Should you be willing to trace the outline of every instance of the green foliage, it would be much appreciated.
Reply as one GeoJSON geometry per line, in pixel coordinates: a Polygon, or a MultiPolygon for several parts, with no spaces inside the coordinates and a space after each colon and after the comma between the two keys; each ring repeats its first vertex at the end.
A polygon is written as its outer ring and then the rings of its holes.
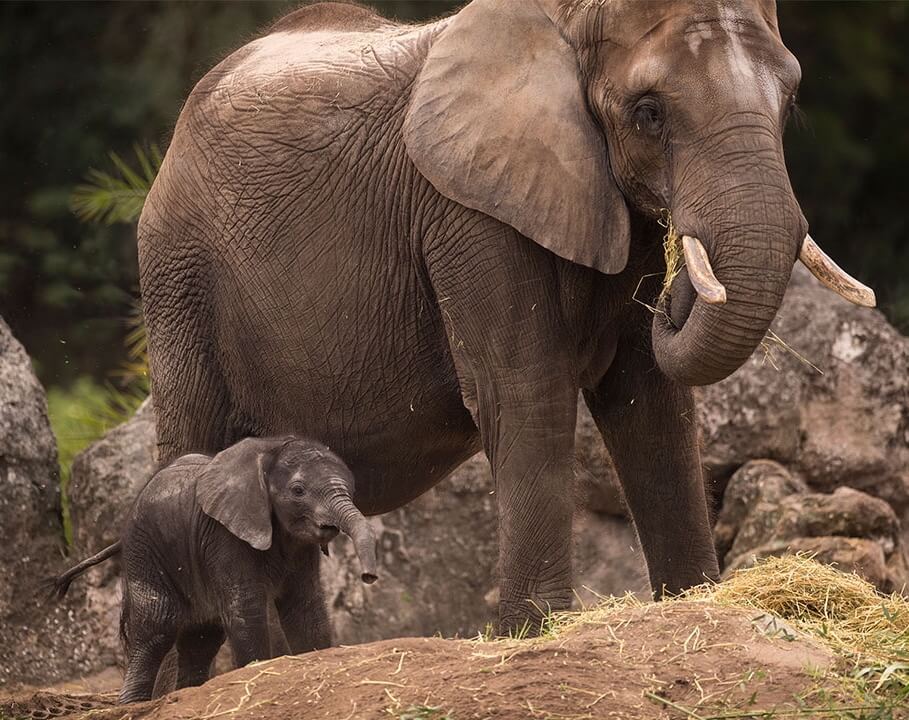
{"type": "MultiPolygon", "coordinates": [[[[4,113],[0,113],[0,141],[3,163],[0,198],[0,313],[33,356],[39,377],[45,385],[70,385],[86,373],[100,381],[126,360],[123,342],[125,323],[137,290],[135,225],[120,222],[110,225],[81,223],[69,206],[73,188],[83,182],[90,166],[101,169],[110,149],[128,163],[133,163],[132,144],[141,137],[165,143],[184,99],[202,73],[293,5],[297,0],[265,0],[261,2],[209,3],[53,3],[9,2],[0,4],[0,64],[3,68],[4,113]]],[[[129,193],[118,193],[118,200],[129,201],[129,193]]],[[[125,179],[114,166],[111,176],[125,179]]]]}
{"type": "Polygon", "coordinates": [[[130,418],[148,394],[148,382],[141,377],[122,389],[108,383],[99,383],[90,377],[82,376],[67,388],[51,387],[47,392],[48,410],[51,427],[57,440],[60,469],[61,496],[65,538],[68,546],[72,540],[72,533],[69,517],[68,486],[72,462],[79,453],[110,430],[130,418]]]}
{"type": "Polygon", "coordinates": [[[139,167],[138,172],[124,162],[116,152],[111,152],[109,157],[115,169],[114,173],[90,169],[85,183],[76,186],[71,196],[71,209],[82,222],[95,222],[104,224],[125,223],[134,223],[138,221],[146,198],[162,162],[161,150],[155,145],[151,145],[147,151],[137,144],[134,151],[139,167]]]}

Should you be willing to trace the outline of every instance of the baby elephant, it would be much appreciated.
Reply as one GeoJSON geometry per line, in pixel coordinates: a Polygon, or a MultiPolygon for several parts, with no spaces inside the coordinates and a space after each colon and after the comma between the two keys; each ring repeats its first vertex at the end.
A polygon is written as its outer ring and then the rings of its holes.
{"type": "Polygon", "coordinates": [[[185,455],[157,473],[140,493],[127,520],[120,541],[54,579],[57,595],[64,595],[73,577],[122,550],[124,574],[120,626],[129,662],[119,700],[123,703],[150,699],[161,662],[175,642],[178,653],[178,688],[200,684],[208,679],[210,664],[227,634],[237,666],[272,657],[267,620],[268,603],[274,602],[292,654],[330,646],[331,630],[319,580],[319,546],[327,553],[326,544],[341,531],[351,537],[361,562],[363,582],[376,581],[376,540],[369,524],[352,502],[353,476],[342,460],[320,443],[295,437],[246,439],[211,457],[199,454],[185,455]]]}

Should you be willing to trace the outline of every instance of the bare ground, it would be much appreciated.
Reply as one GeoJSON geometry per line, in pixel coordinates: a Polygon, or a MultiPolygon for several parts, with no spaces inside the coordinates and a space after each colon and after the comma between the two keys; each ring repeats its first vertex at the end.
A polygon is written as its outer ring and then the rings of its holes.
{"type": "Polygon", "coordinates": [[[254,720],[396,718],[403,720],[461,720],[491,718],[585,719],[590,718],[673,718],[758,717],[811,707],[810,717],[849,717],[832,707],[844,707],[849,701],[832,692],[824,677],[837,669],[833,654],[816,641],[784,625],[755,621],[756,612],[693,601],[627,607],[594,622],[581,622],[551,636],[533,640],[478,641],[431,638],[395,639],[263,662],[216,677],[203,687],[186,689],[145,704],[110,708],[111,694],[27,693],[0,703],[0,718],[68,716],[104,720],[250,718],[254,720]]]}

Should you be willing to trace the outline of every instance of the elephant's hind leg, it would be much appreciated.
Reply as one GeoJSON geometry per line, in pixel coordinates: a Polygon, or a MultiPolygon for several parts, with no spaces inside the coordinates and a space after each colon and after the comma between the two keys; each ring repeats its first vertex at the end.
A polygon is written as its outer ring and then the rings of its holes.
{"type": "Polygon", "coordinates": [[[216,623],[192,626],[183,630],[177,638],[178,664],[177,689],[200,685],[209,680],[211,665],[225,638],[225,633],[221,625],[216,623]]]}
{"type": "Polygon", "coordinates": [[[130,703],[151,699],[159,669],[165,656],[173,646],[177,636],[176,615],[174,606],[160,591],[139,593],[132,590],[125,626],[128,634],[128,653],[126,673],[119,697],[119,703],[130,703]]]}
{"type": "Polygon", "coordinates": [[[164,465],[186,452],[217,452],[235,440],[230,418],[230,398],[223,377],[213,335],[213,312],[211,306],[211,282],[201,253],[196,257],[181,254],[146,226],[140,229],[140,266],[142,285],[143,307],[148,334],[149,366],[152,381],[156,418],[156,427],[160,464],[164,465]]]}

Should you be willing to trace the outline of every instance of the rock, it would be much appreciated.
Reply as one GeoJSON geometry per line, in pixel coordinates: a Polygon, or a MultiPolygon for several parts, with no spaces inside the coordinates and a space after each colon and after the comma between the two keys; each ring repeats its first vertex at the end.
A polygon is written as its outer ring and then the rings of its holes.
{"type": "Polygon", "coordinates": [[[772,458],[795,470],[813,489],[829,492],[843,484],[886,500],[904,517],[909,503],[909,339],[899,334],[879,312],[851,305],[823,288],[798,264],[772,331],[804,359],[771,340],[738,371],[722,383],[699,390],[699,416],[702,433],[703,459],[709,476],[721,489],[732,472],[752,458],[772,458]]]}
{"type": "MultiPolygon", "coordinates": [[[[71,556],[76,560],[95,553],[118,540],[123,520],[134,499],[154,473],[156,445],[154,409],[150,397],[138,409],[133,418],[112,430],[79,454],[73,461],[68,489],[74,546],[71,556]]],[[[95,637],[96,646],[110,664],[123,662],[119,636],[120,586],[120,557],[116,557],[89,570],[73,584],[85,594],[80,612],[98,628],[95,637]]]]}
{"type": "Polygon", "coordinates": [[[10,611],[12,596],[16,588],[15,577],[30,574],[34,558],[56,553],[62,536],[59,496],[59,482],[56,443],[48,420],[46,396],[32,369],[31,362],[22,345],[15,339],[6,323],[0,318],[0,511],[2,518],[0,525],[0,616],[10,611]]]}
{"type": "Polygon", "coordinates": [[[836,536],[868,538],[878,543],[886,556],[890,556],[901,543],[899,522],[892,508],[884,501],[848,487],[839,487],[831,494],[810,493],[791,496],[780,502],[781,511],[775,534],[778,538],[836,536]]]}
{"type": "MultiPolygon", "coordinates": [[[[747,463],[733,475],[726,489],[721,510],[714,528],[715,541],[718,557],[722,563],[736,540],[743,546],[753,546],[759,542],[748,538],[749,533],[755,533],[762,539],[770,530],[761,527],[752,519],[756,514],[751,511],[760,503],[775,506],[786,497],[796,493],[807,492],[807,485],[775,461],[755,460],[747,463]]],[[[760,517],[770,517],[773,513],[767,512],[760,517]]]]}
{"type": "MultiPolygon", "coordinates": [[[[372,519],[381,548],[380,582],[365,587],[359,578],[358,562],[350,541],[342,537],[332,543],[330,558],[323,565],[323,583],[333,619],[337,642],[349,644],[410,635],[474,636],[496,617],[497,590],[496,569],[498,555],[497,516],[494,486],[485,456],[479,454],[459,468],[451,477],[404,508],[372,519]]],[[[630,589],[650,593],[646,569],[637,539],[626,520],[611,515],[581,509],[574,521],[575,586],[580,603],[593,604],[598,594],[623,593],[630,589]]]]}
{"type": "Polygon", "coordinates": [[[15,340],[4,321],[0,320],[0,512],[2,516],[0,523],[0,687],[8,688],[20,682],[47,682],[91,672],[108,662],[100,657],[91,641],[98,628],[97,624],[76,622],[85,597],[77,592],[64,604],[50,605],[44,601],[43,580],[61,570],[68,562],[63,556],[63,531],[60,511],[57,449],[48,419],[45,393],[33,372],[26,350],[15,340]]]}
{"type": "Polygon", "coordinates": [[[323,585],[332,616],[337,642],[349,644],[396,636],[444,634],[474,636],[492,616],[482,597],[491,587],[497,559],[495,498],[484,458],[478,456],[464,465],[450,478],[406,507],[372,519],[379,543],[380,580],[368,587],[359,580],[359,564],[350,541],[344,536],[331,543],[331,556],[323,564],[323,585]]]}
{"type": "Polygon", "coordinates": [[[737,557],[733,564],[728,567],[726,575],[739,569],[750,567],[760,558],[785,555],[796,553],[807,553],[819,562],[834,565],[840,570],[859,574],[883,592],[888,593],[902,588],[894,583],[894,573],[888,568],[881,546],[873,541],[861,538],[824,536],[809,538],[795,538],[789,541],[767,544],[737,557]]]}
{"type": "Polygon", "coordinates": [[[717,522],[718,550],[727,575],[737,569],[752,565],[757,558],[796,552],[816,553],[820,562],[836,563],[841,570],[859,572],[885,593],[900,588],[909,581],[909,575],[899,521],[892,507],[884,501],[848,487],[841,487],[831,494],[808,492],[805,484],[775,461],[759,460],[749,462],[733,475],[725,492],[723,508],[717,522]]]}
{"type": "MultiPolygon", "coordinates": [[[[796,265],[786,297],[771,330],[782,341],[768,340],[736,373],[717,385],[696,389],[703,462],[708,483],[720,496],[731,474],[753,458],[771,458],[790,468],[816,490],[830,492],[840,486],[850,486],[891,503],[909,534],[909,339],[892,328],[881,313],[852,305],[824,288],[800,265],[796,265]]],[[[585,407],[578,415],[578,457],[591,474],[579,473],[583,506],[621,516],[624,511],[614,472],[585,407]]]]}
{"type": "Polygon", "coordinates": [[[77,555],[91,554],[116,541],[119,537],[123,519],[133,500],[155,471],[156,440],[154,411],[151,398],[145,400],[130,420],[112,430],[77,456],[73,461],[68,491],[71,508],[74,547],[77,555]]]}

